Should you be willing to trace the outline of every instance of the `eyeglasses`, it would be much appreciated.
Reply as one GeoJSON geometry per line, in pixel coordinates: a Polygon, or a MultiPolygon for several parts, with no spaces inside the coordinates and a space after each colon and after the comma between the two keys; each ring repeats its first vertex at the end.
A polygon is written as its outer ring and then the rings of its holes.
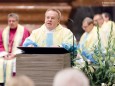
{"type": "Polygon", "coordinates": [[[102,19],[103,18],[98,18],[96,19],[92,20],[94,21],[98,21],[102,19]]]}
{"type": "Polygon", "coordinates": [[[85,26],[82,26],[82,28],[87,28],[92,24],[94,23],[92,22],[87,25],[85,26]]]}

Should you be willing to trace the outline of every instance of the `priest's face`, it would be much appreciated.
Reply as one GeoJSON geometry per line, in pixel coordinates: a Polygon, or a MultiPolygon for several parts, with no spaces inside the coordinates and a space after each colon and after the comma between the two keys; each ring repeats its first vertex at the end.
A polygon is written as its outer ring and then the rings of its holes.
{"type": "Polygon", "coordinates": [[[18,24],[18,20],[17,19],[13,17],[9,17],[8,20],[8,24],[11,29],[12,29],[16,28],[18,24]]]}
{"type": "Polygon", "coordinates": [[[82,25],[83,30],[88,33],[92,30],[94,26],[93,23],[88,24],[88,22],[84,22],[82,25]]]}
{"type": "Polygon", "coordinates": [[[93,19],[94,23],[94,25],[98,26],[97,25],[100,27],[101,27],[104,22],[103,17],[100,15],[95,15],[93,19]]]}
{"type": "Polygon", "coordinates": [[[50,10],[51,11],[47,11],[45,15],[45,24],[48,29],[51,30],[55,29],[59,23],[60,20],[59,17],[58,13],[54,11],[50,10]]]}

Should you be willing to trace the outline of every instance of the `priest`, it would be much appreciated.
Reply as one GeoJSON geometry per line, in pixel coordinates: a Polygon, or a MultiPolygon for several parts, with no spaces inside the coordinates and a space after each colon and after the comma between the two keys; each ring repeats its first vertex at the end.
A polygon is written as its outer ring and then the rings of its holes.
{"type": "Polygon", "coordinates": [[[23,45],[23,46],[27,47],[31,47],[29,46],[34,47],[62,47],[66,49],[71,52],[73,52],[73,50],[76,50],[76,39],[71,31],[65,27],[60,24],[61,14],[61,12],[59,10],[55,9],[48,9],[45,14],[45,23],[39,28],[33,31],[32,32],[32,33],[25,41],[23,45]],[[74,40],[74,44],[73,42],[74,40]]]}
{"type": "Polygon", "coordinates": [[[6,79],[7,81],[10,77],[15,76],[16,72],[16,60],[15,56],[18,52],[19,54],[17,47],[22,45],[26,37],[27,38],[30,34],[28,30],[26,30],[28,29],[19,24],[19,18],[18,14],[14,13],[10,13],[9,15],[8,13],[8,26],[0,32],[1,33],[0,36],[0,47],[1,45],[0,52],[0,65],[1,63],[0,68],[0,83],[2,84],[6,82],[6,79]]]}

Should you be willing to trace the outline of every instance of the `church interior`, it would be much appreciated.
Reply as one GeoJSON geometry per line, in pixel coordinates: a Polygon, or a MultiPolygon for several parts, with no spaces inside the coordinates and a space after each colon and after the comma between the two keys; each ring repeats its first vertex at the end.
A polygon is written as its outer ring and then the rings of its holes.
{"type": "MultiPolygon", "coordinates": [[[[44,17],[45,11],[49,8],[55,8],[60,10],[62,14],[61,23],[63,25],[72,31],[75,36],[78,42],[80,39],[80,38],[84,31],[83,32],[82,26],[82,22],[85,17],[89,17],[93,18],[94,15],[98,13],[107,12],[111,15],[111,18],[114,22],[115,20],[115,0],[0,0],[0,29],[4,29],[7,25],[7,15],[10,13],[15,13],[19,14],[19,23],[27,27],[31,34],[32,30],[39,28],[44,22],[44,17]]],[[[49,58],[45,59],[44,64],[45,62],[47,66],[45,67],[49,66],[55,71],[56,68],[54,67],[55,66],[59,67],[58,66],[54,64],[56,63],[50,64],[51,63],[49,60],[50,59],[53,59],[55,61],[61,61],[61,60],[65,61],[64,65],[65,67],[68,65],[66,60],[62,58],[56,59],[58,58],[47,57],[49,58]],[[50,65],[55,65],[53,66],[53,67],[50,65]],[[49,61],[49,64],[48,62],[49,61]]],[[[35,82],[36,86],[51,86],[52,78],[49,78],[46,80],[44,75],[46,75],[45,73],[39,80],[39,83],[37,84],[38,81],[35,81],[35,82]],[[45,79],[47,83],[42,83],[45,79]],[[40,82],[41,80],[41,84],[40,82]]],[[[20,65],[19,68],[23,66],[26,68],[29,65],[30,65],[28,62],[29,62],[33,64],[31,60],[33,60],[33,58],[31,58],[30,59],[28,55],[27,57],[29,58],[25,63],[27,62],[29,64],[28,65],[20,64],[25,60],[24,58],[20,59],[19,60],[18,65],[20,65]]],[[[43,65],[41,65],[42,60],[43,61],[40,57],[39,65],[41,69],[43,65]]],[[[27,73],[32,73],[34,78],[35,79],[36,74],[33,74],[33,72],[28,72],[27,70],[27,73]]],[[[51,71],[50,74],[48,71],[47,75],[48,77],[51,75],[51,71]]],[[[43,74],[41,70],[39,74],[39,76],[41,76],[40,74],[43,74]]],[[[63,63],[61,63],[57,62],[59,65],[63,63]]],[[[35,60],[36,62],[36,58],[34,58],[34,62],[35,60]]],[[[40,70],[39,68],[38,70],[34,70],[36,71],[40,70]]],[[[45,69],[44,67],[44,70],[46,73],[45,69]]],[[[50,71],[52,70],[47,70],[50,71]]],[[[52,74],[54,73],[53,71],[52,74]]],[[[29,69],[28,67],[27,69],[29,69]]]]}
{"type": "Polygon", "coordinates": [[[0,29],[3,29],[7,24],[7,14],[12,12],[17,13],[19,14],[20,18],[20,23],[29,28],[30,33],[33,29],[36,29],[41,26],[40,25],[44,23],[44,15],[45,11],[49,8],[55,8],[59,9],[62,13],[61,25],[62,24],[66,26],[73,32],[76,37],[76,38],[79,42],[79,40],[83,31],[81,27],[81,23],[82,21],[86,16],[93,17],[94,14],[104,12],[109,12],[113,20],[115,21],[115,10],[114,3],[112,4],[107,2],[114,2],[114,0],[94,0],[96,1],[88,0],[47,0],[49,1],[45,0],[0,0],[0,29]],[[71,20],[73,21],[70,21],[71,20]]]}

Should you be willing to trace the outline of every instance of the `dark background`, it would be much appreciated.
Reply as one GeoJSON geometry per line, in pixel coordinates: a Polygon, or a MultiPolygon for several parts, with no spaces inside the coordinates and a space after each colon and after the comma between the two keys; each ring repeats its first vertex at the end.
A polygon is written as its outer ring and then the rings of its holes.
{"type": "Polygon", "coordinates": [[[94,6],[96,7],[90,6],[84,7],[82,6],[80,7],[73,8],[70,14],[70,16],[66,25],[67,25],[68,28],[71,29],[71,30],[74,34],[75,35],[77,40],[79,41],[80,38],[84,31],[83,31],[81,27],[83,19],[86,17],[91,17],[92,19],[94,15],[98,13],[108,12],[110,14],[111,18],[111,20],[115,21],[115,7],[109,6],[111,7],[94,6]]]}

